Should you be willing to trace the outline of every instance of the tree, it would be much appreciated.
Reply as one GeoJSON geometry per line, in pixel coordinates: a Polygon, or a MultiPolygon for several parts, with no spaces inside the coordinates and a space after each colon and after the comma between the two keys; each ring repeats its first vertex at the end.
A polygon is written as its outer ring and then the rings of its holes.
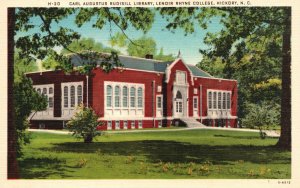
{"type": "MultiPolygon", "coordinates": [[[[170,30],[181,28],[188,34],[194,32],[194,23],[198,22],[201,27],[206,29],[212,18],[218,18],[223,26],[220,32],[214,33],[208,33],[205,39],[205,43],[210,47],[207,49],[201,49],[200,52],[206,56],[211,57],[220,57],[222,61],[227,62],[226,67],[230,67],[229,55],[236,49],[241,50],[247,37],[253,40],[259,39],[263,37],[270,39],[274,36],[279,35],[282,37],[282,44],[279,48],[274,45],[276,52],[281,50],[282,64],[282,89],[283,91],[281,97],[281,135],[277,145],[279,148],[291,150],[291,87],[291,74],[290,70],[291,62],[290,39],[291,35],[291,7],[285,7],[230,7],[204,8],[200,9],[192,7],[188,8],[159,8],[160,13],[169,20],[169,24],[165,27],[170,30]]],[[[227,76],[231,76],[231,72],[227,72],[227,76]]]]}
{"type": "Polygon", "coordinates": [[[90,143],[92,142],[94,137],[100,135],[100,131],[97,130],[98,125],[99,127],[98,117],[92,108],[86,107],[85,106],[81,104],[78,108],[76,112],[69,122],[67,124],[67,129],[73,133],[72,135],[76,137],[77,138],[83,138],[85,143],[90,143]]]}
{"type": "Polygon", "coordinates": [[[274,106],[274,104],[269,104],[265,103],[259,104],[247,103],[246,106],[246,113],[245,117],[241,119],[243,126],[250,128],[258,128],[260,131],[260,135],[263,140],[266,136],[266,133],[262,131],[265,129],[268,129],[269,127],[279,123],[280,117],[279,109],[280,107],[278,104],[274,106]]]}
{"type": "MultiPolygon", "coordinates": [[[[17,140],[16,133],[14,106],[13,101],[14,97],[13,93],[14,57],[14,48],[16,47],[20,49],[20,58],[37,59],[43,60],[48,56],[52,56],[55,61],[60,62],[60,68],[69,71],[73,68],[68,57],[62,55],[55,51],[53,47],[60,46],[72,52],[68,47],[73,41],[79,39],[80,35],[72,30],[65,27],[59,26],[57,30],[53,30],[53,25],[58,23],[63,19],[75,13],[76,18],[75,22],[79,28],[80,27],[87,22],[91,21],[92,17],[96,17],[93,27],[100,29],[107,23],[116,25],[121,31],[128,38],[125,32],[130,24],[137,30],[141,30],[146,32],[151,28],[154,18],[154,14],[152,10],[143,8],[95,8],[81,9],[59,8],[18,8],[17,10],[14,8],[9,8],[8,11],[8,93],[8,178],[18,178],[18,167],[16,157],[17,140]],[[28,34],[24,36],[20,36],[14,40],[14,35],[21,31],[28,32],[28,34]],[[41,24],[32,24],[32,18],[38,19],[41,24]]],[[[115,53],[111,53],[111,55],[103,57],[103,61],[99,65],[107,71],[109,71],[116,66],[121,66],[115,53]]],[[[90,65],[83,64],[83,67],[87,67],[83,72],[88,73],[96,66],[95,61],[90,65]]],[[[83,58],[92,58],[87,54],[79,55],[83,58]]]]}
{"type": "Polygon", "coordinates": [[[128,55],[133,56],[145,58],[144,57],[148,54],[152,55],[156,54],[156,43],[154,39],[149,37],[144,36],[140,38],[132,41],[135,43],[129,43],[127,49],[128,55]]]}

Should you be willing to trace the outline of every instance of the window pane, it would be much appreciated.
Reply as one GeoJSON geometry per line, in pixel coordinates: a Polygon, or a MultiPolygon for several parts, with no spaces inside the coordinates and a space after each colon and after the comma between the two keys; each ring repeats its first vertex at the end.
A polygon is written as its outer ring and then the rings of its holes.
{"type": "Polygon", "coordinates": [[[120,87],[119,86],[115,86],[115,107],[120,107],[120,87]]]}
{"type": "Polygon", "coordinates": [[[39,88],[38,87],[37,91],[40,95],[41,93],[41,89],[39,88]]]}
{"type": "Polygon", "coordinates": [[[230,99],[231,101],[230,97],[230,93],[227,93],[227,109],[230,109],[230,99]]]}
{"type": "Polygon", "coordinates": [[[221,92],[218,92],[218,109],[221,109],[221,92]]]}
{"type": "Polygon", "coordinates": [[[197,109],[198,107],[198,103],[197,105],[198,101],[197,98],[194,98],[194,109],[197,109]]]}
{"type": "Polygon", "coordinates": [[[215,91],[213,94],[213,108],[216,109],[217,107],[217,94],[215,91]]]}
{"type": "Polygon", "coordinates": [[[143,106],[142,103],[143,103],[142,96],[143,94],[142,89],[140,86],[138,89],[138,107],[142,107],[143,106]]]}
{"type": "Polygon", "coordinates": [[[49,94],[53,94],[53,88],[51,86],[49,89],[49,94]]]}
{"type": "Polygon", "coordinates": [[[82,102],[82,87],[80,84],[77,88],[77,105],[81,104],[82,102]]]}
{"type": "Polygon", "coordinates": [[[53,108],[53,97],[49,97],[48,104],[49,102],[49,108],[53,108]]]}
{"type": "Polygon", "coordinates": [[[112,87],[109,85],[107,85],[106,90],[106,106],[108,107],[112,107],[112,87]]]}
{"type": "Polygon", "coordinates": [[[223,93],[222,103],[223,105],[222,109],[226,109],[226,93],[223,93]]]}
{"type": "Polygon", "coordinates": [[[75,86],[71,86],[70,91],[70,93],[71,97],[70,95],[71,99],[70,106],[73,107],[75,106],[75,86]]]}
{"type": "Polygon", "coordinates": [[[123,107],[128,107],[128,89],[125,85],[123,88],[123,107]]]}
{"type": "Polygon", "coordinates": [[[162,98],[161,97],[157,97],[157,108],[161,108],[162,106],[162,98]]]}
{"type": "Polygon", "coordinates": [[[209,109],[212,109],[212,92],[209,92],[208,95],[208,99],[209,109]]]}
{"type": "Polygon", "coordinates": [[[132,87],[130,89],[130,107],[135,107],[135,94],[136,96],[135,92],[135,89],[136,88],[132,87]]]}
{"type": "Polygon", "coordinates": [[[43,95],[47,95],[47,88],[43,88],[43,92],[42,93],[43,95]]]}
{"type": "Polygon", "coordinates": [[[67,108],[68,106],[68,88],[66,85],[64,88],[64,107],[67,108]]]}

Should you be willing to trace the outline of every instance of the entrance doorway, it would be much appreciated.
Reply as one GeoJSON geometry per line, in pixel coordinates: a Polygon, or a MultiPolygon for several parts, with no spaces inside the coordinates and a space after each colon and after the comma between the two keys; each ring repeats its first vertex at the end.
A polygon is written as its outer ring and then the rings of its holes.
{"type": "Polygon", "coordinates": [[[173,104],[176,104],[174,105],[175,107],[175,117],[183,117],[184,113],[183,112],[183,108],[184,110],[183,106],[184,102],[183,104],[183,99],[182,95],[180,91],[177,91],[175,100],[173,104]]]}

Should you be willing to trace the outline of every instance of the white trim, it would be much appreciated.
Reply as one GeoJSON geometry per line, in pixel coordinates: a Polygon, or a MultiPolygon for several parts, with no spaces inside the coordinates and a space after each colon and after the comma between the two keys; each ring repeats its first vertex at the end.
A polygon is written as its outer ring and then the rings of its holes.
{"type": "Polygon", "coordinates": [[[125,117],[130,117],[136,119],[136,117],[144,117],[145,111],[145,84],[140,83],[120,82],[108,81],[104,81],[104,117],[106,118],[115,117],[119,117],[122,119],[125,117]],[[107,91],[107,87],[109,84],[112,88],[112,104],[111,108],[106,106],[107,100],[107,94],[106,96],[107,91]],[[115,107],[115,87],[119,85],[120,91],[119,95],[120,97],[120,103],[119,107],[115,107]],[[131,103],[130,105],[131,99],[130,94],[130,90],[132,87],[135,88],[135,107],[131,107],[131,103]],[[126,86],[127,88],[127,107],[123,107],[123,87],[126,86]],[[138,107],[138,88],[142,88],[142,107],[138,107]]]}
{"type": "Polygon", "coordinates": [[[161,94],[157,95],[156,96],[156,117],[163,117],[163,95],[161,94]],[[158,104],[158,100],[159,96],[161,99],[161,106],[159,109],[158,104]],[[161,110],[161,116],[158,116],[158,114],[161,110]]]}
{"type": "MultiPolygon", "coordinates": [[[[194,84],[194,77],[193,79],[194,75],[193,76],[192,72],[182,58],[178,58],[175,60],[168,66],[167,67],[165,71],[166,76],[165,81],[167,83],[169,82],[170,78],[171,70],[175,65],[176,64],[181,60],[182,62],[189,72],[191,76],[191,81],[193,86],[194,84]]],[[[187,78],[187,75],[186,76],[187,78]]]]}
{"type": "MultiPolygon", "coordinates": [[[[142,72],[153,73],[157,74],[157,73],[161,74],[165,74],[165,72],[155,71],[146,70],[136,69],[124,67],[115,67],[115,69],[123,70],[126,71],[126,70],[135,71],[142,72]]],[[[97,67],[99,67],[98,65],[97,67]]]]}
{"type": "Polygon", "coordinates": [[[227,119],[234,116],[231,116],[231,112],[232,108],[231,103],[232,91],[228,90],[211,89],[207,89],[207,110],[207,115],[209,118],[210,119],[227,119]],[[209,108],[209,92],[212,92],[212,108],[209,108]],[[224,110],[223,107],[223,102],[222,97],[223,99],[223,93],[225,93],[226,95],[226,107],[224,110]],[[229,92],[230,96],[230,108],[227,108],[227,95],[229,92]],[[214,108],[214,91],[216,94],[216,108],[214,108]],[[219,101],[219,93],[221,94],[221,100],[219,101]],[[219,102],[220,102],[221,103],[221,107],[219,110],[219,102]]]}
{"type": "Polygon", "coordinates": [[[61,85],[61,116],[72,116],[74,113],[74,111],[79,104],[78,103],[78,95],[77,90],[78,86],[81,86],[82,88],[82,102],[83,100],[84,92],[83,81],[80,81],[76,82],[62,82],[61,85]],[[64,87],[67,87],[68,89],[68,107],[64,107],[64,87]],[[71,86],[73,86],[75,87],[75,91],[74,96],[75,94],[75,99],[74,107],[71,107],[71,86]],[[66,111],[66,115],[65,113],[66,111]]]}
{"type": "Polygon", "coordinates": [[[41,91],[42,92],[39,94],[43,94],[43,89],[46,88],[46,92],[45,96],[47,96],[47,106],[45,110],[41,111],[38,112],[34,114],[33,119],[36,118],[42,117],[44,116],[46,118],[54,117],[54,108],[55,104],[54,95],[55,90],[54,89],[54,84],[39,84],[37,85],[33,85],[32,87],[37,91],[39,88],[41,91]],[[50,96],[52,99],[53,107],[49,107],[49,100],[50,96]],[[49,89],[52,88],[52,94],[49,94],[49,89]]]}
{"type": "Polygon", "coordinates": [[[215,77],[203,77],[199,76],[195,76],[193,77],[199,78],[208,79],[219,80],[232,81],[237,82],[237,80],[233,79],[217,78],[215,77]]]}
{"type": "Polygon", "coordinates": [[[193,100],[192,103],[193,109],[192,107],[193,111],[193,117],[195,117],[199,116],[199,97],[197,96],[193,96],[193,100]],[[194,99],[197,99],[197,106],[195,109],[194,99]],[[195,112],[195,111],[197,111],[196,115],[195,112]]]}

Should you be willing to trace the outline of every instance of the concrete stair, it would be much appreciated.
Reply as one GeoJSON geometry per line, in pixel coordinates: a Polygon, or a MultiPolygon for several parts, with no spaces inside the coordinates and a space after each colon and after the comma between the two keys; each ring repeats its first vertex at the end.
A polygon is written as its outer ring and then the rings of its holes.
{"type": "Polygon", "coordinates": [[[194,118],[190,117],[188,118],[181,118],[179,119],[185,123],[187,127],[191,128],[198,127],[207,127],[201,123],[194,118]]]}

